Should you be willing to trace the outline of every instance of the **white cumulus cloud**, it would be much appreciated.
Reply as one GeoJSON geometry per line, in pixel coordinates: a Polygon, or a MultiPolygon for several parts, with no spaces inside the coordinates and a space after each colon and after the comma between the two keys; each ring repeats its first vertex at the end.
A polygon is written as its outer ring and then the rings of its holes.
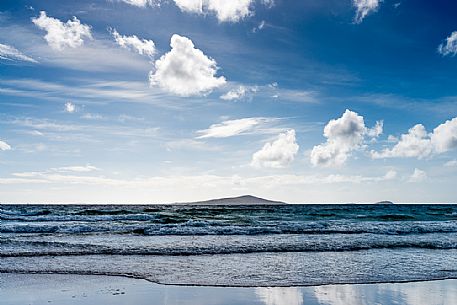
{"type": "Polygon", "coordinates": [[[0,43],[0,60],[20,61],[24,61],[29,62],[36,63],[38,62],[34,59],[24,54],[23,53],[12,46],[7,45],[3,44],[0,43]]]}
{"type": "Polygon", "coordinates": [[[141,39],[134,35],[130,36],[120,35],[116,29],[112,29],[112,34],[117,44],[123,48],[136,52],[141,55],[145,55],[151,57],[151,58],[155,55],[156,51],[155,45],[152,40],[141,39]]]}
{"type": "Polygon", "coordinates": [[[155,71],[150,71],[150,84],[154,86],[159,86],[164,90],[177,95],[182,96],[202,95],[210,92],[214,89],[226,83],[226,79],[223,76],[217,77],[216,74],[218,68],[215,60],[207,56],[200,50],[194,47],[193,42],[188,38],[174,34],[171,38],[171,50],[155,62],[155,71]]]}
{"type": "Polygon", "coordinates": [[[294,159],[299,149],[299,146],[296,142],[295,130],[290,130],[286,132],[279,135],[278,139],[270,143],[266,143],[263,148],[253,154],[252,159],[251,165],[255,167],[282,168],[288,166],[294,159]]]}
{"type": "Polygon", "coordinates": [[[431,142],[436,153],[443,153],[453,149],[457,148],[457,118],[453,118],[452,120],[448,120],[444,123],[435,128],[431,136],[431,142]]]}
{"type": "Polygon", "coordinates": [[[254,127],[267,121],[267,118],[244,118],[242,119],[230,120],[224,121],[219,124],[213,124],[207,129],[196,131],[201,135],[196,138],[202,139],[205,138],[224,138],[233,136],[241,134],[252,130],[254,127]]]}
{"type": "MultiPolygon", "coordinates": [[[[231,1],[223,0],[173,0],[173,2],[182,12],[198,14],[204,15],[209,14],[214,14],[219,22],[238,22],[254,14],[254,5],[257,0],[229,0],[231,1]]],[[[157,6],[161,6],[162,3],[168,3],[172,1],[158,0],[118,0],[137,7],[157,6]]],[[[268,8],[272,8],[275,4],[274,0],[259,0],[260,4],[268,8]]]]}
{"type": "Polygon", "coordinates": [[[445,42],[439,45],[438,50],[438,52],[444,56],[449,55],[455,56],[457,53],[457,31],[453,31],[450,36],[446,38],[445,42]]]}
{"type": "Polygon", "coordinates": [[[355,6],[356,10],[356,15],[354,18],[355,23],[361,23],[365,17],[371,13],[376,11],[378,8],[381,1],[382,0],[353,0],[353,5],[355,6]]]}
{"type": "Polygon", "coordinates": [[[340,166],[344,164],[353,151],[358,149],[361,147],[366,136],[375,137],[379,136],[382,132],[382,122],[377,122],[374,128],[368,129],[365,125],[363,117],[352,111],[346,110],[341,118],[331,120],[324,128],[324,135],[328,140],[324,143],[313,147],[310,157],[311,163],[315,166],[340,166]]]}
{"type": "Polygon", "coordinates": [[[71,102],[66,102],[64,106],[65,110],[65,112],[70,113],[74,113],[76,110],[76,105],[71,102]]]}
{"type": "Polygon", "coordinates": [[[182,11],[192,13],[203,13],[203,0],[174,0],[175,3],[182,11]]]}
{"type": "Polygon", "coordinates": [[[457,148],[457,118],[453,118],[435,128],[432,133],[428,133],[426,129],[422,124],[418,124],[411,128],[407,133],[402,135],[395,145],[391,149],[387,148],[380,152],[372,151],[372,157],[376,159],[383,158],[408,157],[415,157],[420,159],[431,156],[435,154],[441,154],[457,148]]]}
{"type": "Polygon", "coordinates": [[[36,18],[32,18],[32,22],[41,29],[46,31],[47,33],[44,37],[48,44],[51,48],[60,51],[67,47],[72,48],[76,48],[82,46],[84,42],[84,38],[92,39],[91,28],[89,25],[81,24],[79,18],[73,17],[73,20],[69,20],[65,23],[55,18],[47,16],[45,11],[41,11],[40,16],[36,18]]]}
{"type": "Polygon", "coordinates": [[[432,148],[430,139],[428,134],[425,128],[422,124],[418,124],[408,130],[408,133],[401,135],[400,139],[392,149],[385,149],[380,152],[372,151],[372,157],[376,159],[382,158],[403,157],[412,157],[423,158],[429,156],[432,152],[432,148]]]}
{"type": "Polygon", "coordinates": [[[220,22],[237,22],[251,15],[252,13],[251,9],[251,5],[256,1],[252,0],[232,0],[228,1],[224,0],[174,0],[175,4],[184,12],[196,13],[200,14],[208,12],[214,13],[220,22]]]}
{"type": "Polygon", "coordinates": [[[380,136],[383,132],[383,121],[377,121],[374,127],[370,129],[367,130],[367,134],[369,137],[376,138],[380,136]]]}

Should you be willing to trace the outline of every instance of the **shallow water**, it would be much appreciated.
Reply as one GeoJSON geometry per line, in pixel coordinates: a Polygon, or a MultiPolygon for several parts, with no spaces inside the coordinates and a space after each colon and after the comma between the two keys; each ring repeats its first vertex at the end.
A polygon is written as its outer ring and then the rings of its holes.
{"type": "Polygon", "coordinates": [[[64,206],[17,206],[1,205],[0,210],[0,272],[47,272],[118,275],[125,274],[167,284],[241,286],[277,286],[385,282],[457,278],[457,205],[295,205],[273,206],[95,206],[82,205],[64,206]]]}

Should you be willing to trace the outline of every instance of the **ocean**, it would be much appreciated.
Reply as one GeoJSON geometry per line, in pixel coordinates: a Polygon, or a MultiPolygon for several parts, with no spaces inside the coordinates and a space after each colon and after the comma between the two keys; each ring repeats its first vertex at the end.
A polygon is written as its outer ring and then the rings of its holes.
{"type": "Polygon", "coordinates": [[[51,273],[119,275],[145,279],[156,283],[182,285],[238,286],[300,286],[347,283],[371,283],[412,281],[457,278],[457,205],[327,205],[198,206],[182,205],[0,205],[0,272],[13,273],[51,273]]]}

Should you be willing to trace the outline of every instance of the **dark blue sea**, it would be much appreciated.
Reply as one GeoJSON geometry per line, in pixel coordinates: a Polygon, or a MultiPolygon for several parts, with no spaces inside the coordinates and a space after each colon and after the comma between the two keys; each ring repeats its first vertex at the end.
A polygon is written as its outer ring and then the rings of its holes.
{"type": "Polygon", "coordinates": [[[395,282],[457,278],[457,205],[348,205],[199,206],[177,205],[158,206],[154,205],[0,205],[0,272],[97,274],[130,276],[165,284],[233,286],[291,286],[351,283],[395,282]]]}

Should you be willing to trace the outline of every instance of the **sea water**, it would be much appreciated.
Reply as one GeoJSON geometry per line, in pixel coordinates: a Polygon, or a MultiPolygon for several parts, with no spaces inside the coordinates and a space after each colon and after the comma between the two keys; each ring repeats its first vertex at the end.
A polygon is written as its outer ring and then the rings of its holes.
{"type": "Polygon", "coordinates": [[[291,286],[352,283],[394,282],[457,278],[457,205],[284,205],[232,206],[147,205],[0,205],[0,272],[101,274],[131,276],[165,284],[236,286],[291,286]]]}

